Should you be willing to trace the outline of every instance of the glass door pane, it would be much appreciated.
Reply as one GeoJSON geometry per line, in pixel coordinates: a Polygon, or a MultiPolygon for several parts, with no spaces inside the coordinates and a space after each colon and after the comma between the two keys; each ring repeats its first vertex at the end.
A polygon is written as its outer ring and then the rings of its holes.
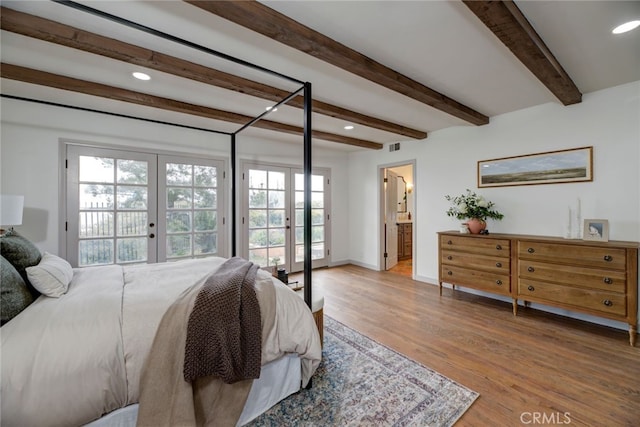
{"type": "Polygon", "coordinates": [[[289,176],[288,171],[282,168],[267,168],[254,165],[244,166],[243,183],[246,196],[246,215],[243,219],[244,231],[246,245],[245,256],[251,261],[263,267],[286,264],[288,252],[289,228],[288,199],[286,184],[289,176]]]}
{"type": "Polygon", "coordinates": [[[118,263],[123,264],[150,262],[156,262],[156,251],[155,242],[148,232],[149,225],[155,221],[155,194],[156,158],[152,155],[69,145],[68,150],[67,204],[68,224],[67,255],[73,266],[88,266],[118,263]]]}
{"type": "Polygon", "coordinates": [[[159,232],[160,237],[159,257],[160,261],[224,254],[223,228],[220,220],[223,216],[223,197],[224,165],[222,161],[186,158],[181,157],[159,156],[159,169],[163,172],[159,187],[161,198],[159,209],[159,232]]]}
{"type": "MultiPolygon", "coordinates": [[[[312,242],[311,247],[312,266],[315,268],[328,265],[328,246],[327,239],[328,235],[327,231],[328,221],[328,207],[325,202],[328,198],[326,194],[328,183],[328,172],[316,171],[312,174],[311,181],[311,209],[312,221],[311,238],[312,242]]],[[[294,258],[292,261],[291,271],[302,271],[304,266],[304,175],[301,171],[294,172],[294,181],[295,203],[294,207],[295,211],[295,243],[294,258]]]]}

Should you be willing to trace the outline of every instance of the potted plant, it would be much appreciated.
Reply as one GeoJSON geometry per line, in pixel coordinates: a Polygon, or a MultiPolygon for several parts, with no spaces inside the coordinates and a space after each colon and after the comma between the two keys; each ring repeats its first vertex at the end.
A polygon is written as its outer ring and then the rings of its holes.
{"type": "Polygon", "coordinates": [[[280,260],[280,258],[276,256],[276,257],[273,258],[271,263],[272,265],[272,276],[274,277],[278,277],[278,264],[280,260]]]}
{"type": "Polygon", "coordinates": [[[465,194],[454,197],[447,195],[445,196],[446,200],[452,202],[452,206],[446,212],[448,216],[454,217],[460,220],[468,219],[466,225],[471,233],[477,234],[486,228],[486,218],[500,220],[505,216],[493,208],[495,204],[487,200],[482,196],[475,193],[467,189],[465,194]]]}

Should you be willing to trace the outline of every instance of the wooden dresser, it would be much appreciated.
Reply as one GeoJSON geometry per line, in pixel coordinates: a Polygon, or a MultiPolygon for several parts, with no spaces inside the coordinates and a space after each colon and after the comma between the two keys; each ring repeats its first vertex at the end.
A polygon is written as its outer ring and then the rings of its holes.
{"type": "Polygon", "coordinates": [[[512,297],[513,313],[517,315],[518,301],[533,302],[629,323],[630,345],[635,345],[637,333],[638,293],[638,243],[616,241],[606,242],[588,241],[539,236],[503,234],[480,235],[464,234],[455,231],[439,232],[439,281],[441,294],[443,282],[512,297]]]}
{"type": "Polygon", "coordinates": [[[398,227],[398,260],[403,260],[412,258],[412,223],[397,223],[398,227]]]}

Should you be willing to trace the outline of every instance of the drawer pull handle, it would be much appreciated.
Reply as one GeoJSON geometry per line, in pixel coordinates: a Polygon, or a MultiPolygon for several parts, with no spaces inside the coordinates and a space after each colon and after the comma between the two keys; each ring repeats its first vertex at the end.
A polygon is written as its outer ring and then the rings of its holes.
{"type": "Polygon", "coordinates": [[[496,244],[496,250],[501,250],[502,248],[502,246],[498,244],[497,246],[496,244]]]}
{"type": "Polygon", "coordinates": [[[535,271],[534,267],[529,266],[527,269],[528,272],[533,272],[535,271]]]}
{"type": "Polygon", "coordinates": [[[530,247],[527,249],[528,254],[529,253],[534,253],[535,251],[535,249],[530,247]]]}
{"type": "Polygon", "coordinates": [[[451,276],[452,274],[453,276],[453,272],[451,271],[447,271],[447,274],[451,276]]]}
{"type": "Polygon", "coordinates": [[[607,299],[603,301],[603,304],[608,307],[611,307],[613,304],[614,303],[610,300],[607,299]]]}
{"type": "Polygon", "coordinates": [[[535,289],[533,286],[529,285],[527,289],[530,291],[534,291],[535,289]]]}
{"type": "Polygon", "coordinates": [[[502,281],[498,279],[497,281],[496,279],[496,284],[498,285],[502,285],[502,281]]]}
{"type": "Polygon", "coordinates": [[[448,260],[452,260],[454,258],[450,255],[448,256],[447,257],[448,260]]]}
{"type": "Polygon", "coordinates": [[[605,261],[607,262],[611,262],[613,259],[613,257],[609,255],[605,255],[604,258],[605,261]]]}
{"type": "Polygon", "coordinates": [[[498,262],[494,265],[497,265],[495,266],[499,268],[502,267],[502,263],[498,262]]]}
{"type": "Polygon", "coordinates": [[[607,277],[606,276],[603,280],[604,283],[608,284],[612,284],[613,282],[613,280],[611,278],[607,277]]]}
{"type": "Polygon", "coordinates": [[[449,239],[447,242],[448,245],[451,245],[452,243],[451,239],[450,241],[449,239]]]}

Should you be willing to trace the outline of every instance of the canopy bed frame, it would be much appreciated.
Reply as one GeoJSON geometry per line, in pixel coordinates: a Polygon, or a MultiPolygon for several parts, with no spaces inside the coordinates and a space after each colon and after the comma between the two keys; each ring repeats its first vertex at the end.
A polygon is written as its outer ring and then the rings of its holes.
{"type": "MultiPolygon", "coordinates": [[[[288,102],[301,93],[304,99],[303,116],[303,140],[304,200],[303,220],[304,264],[303,272],[304,284],[304,300],[308,307],[312,309],[312,275],[311,226],[312,222],[311,207],[312,142],[312,86],[310,82],[305,82],[287,75],[229,55],[132,21],[104,12],[88,6],[70,1],[52,0],[56,3],[109,20],[116,23],[168,40],[259,72],[301,86],[274,105],[273,109],[288,102]]],[[[225,135],[230,137],[231,191],[231,256],[237,256],[237,204],[236,173],[238,165],[236,146],[237,146],[237,136],[267,115],[271,111],[266,111],[255,117],[232,132],[228,132],[122,114],[34,99],[2,94],[2,97],[103,114],[137,120],[225,135]]]]}
{"type": "MultiPolygon", "coordinates": [[[[139,331],[137,325],[151,324],[150,318],[159,319],[164,311],[157,308],[166,303],[166,295],[180,292],[192,282],[182,277],[179,284],[162,272],[167,265],[157,264],[123,267],[118,265],[98,266],[98,270],[69,268],[65,291],[70,290],[61,305],[56,298],[42,298],[35,297],[27,315],[20,316],[3,327],[3,342],[20,342],[25,344],[10,355],[7,366],[20,366],[20,369],[6,368],[11,370],[11,375],[3,370],[3,389],[6,384],[25,384],[31,376],[31,366],[22,366],[20,355],[23,348],[30,349],[30,357],[39,352],[36,348],[72,348],[71,344],[60,346],[54,341],[47,343],[54,347],[41,347],[40,341],[47,338],[40,333],[33,339],[22,339],[21,331],[44,331],[41,326],[45,322],[49,327],[47,337],[52,338],[51,330],[64,326],[69,313],[76,319],[84,319],[84,315],[94,316],[94,312],[87,309],[86,298],[98,298],[109,310],[109,315],[101,316],[111,325],[120,326],[110,332],[98,333],[95,324],[90,321],[79,321],[80,326],[92,325],[84,334],[110,337],[111,341],[105,342],[95,359],[100,359],[101,354],[113,354],[114,359],[109,359],[106,372],[100,371],[104,366],[99,366],[97,378],[114,378],[119,381],[126,377],[128,387],[114,386],[114,391],[109,396],[108,403],[102,400],[102,393],[98,405],[110,405],[109,408],[82,408],[83,418],[88,409],[92,417],[99,416],[95,425],[109,425],[113,422],[135,423],[138,414],[136,406],[140,390],[153,390],[152,386],[143,387],[144,380],[136,376],[144,374],[141,355],[158,353],[137,345],[141,336],[149,337],[149,346],[155,330],[139,331]],[[159,287],[161,296],[151,305],[145,292],[156,292],[159,287]],[[153,307],[153,317],[145,317],[139,303],[144,307],[153,307]],[[60,321],[52,326],[46,321],[52,318],[60,321]],[[143,316],[144,322],[135,319],[136,313],[143,316]],[[67,307],[80,311],[74,315],[72,310],[68,312],[67,307]],[[136,281],[136,277],[144,277],[149,279],[136,281]],[[59,315],[60,310],[65,310],[66,316],[59,315]],[[113,352],[114,345],[121,350],[113,352]],[[127,321],[122,317],[128,313],[127,321]]],[[[241,402],[254,401],[258,403],[245,406],[238,422],[252,419],[285,397],[305,386],[311,387],[311,377],[321,359],[321,331],[316,314],[322,315],[322,311],[315,307],[312,295],[311,204],[312,150],[312,111],[311,84],[206,47],[78,3],[53,0],[57,3],[179,44],[283,80],[299,87],[271,107],[273,109],[302,94],[303,98],[303,133],[304,207],[303,212],[304,274],[303,301],[292,290],[261,270],[255,281],[262,280],[261,285],[256,285],[257,294],[263,295],[259,289],[269,289],[264,280],[273,283],[272,297],[259,296],[261,313],[267,313],[263,323],[271,325],[271,329],[262,329],[262,338],[267,337],[266,344],[267,352],[277,358],[268,358],[260,369],[261,374],[251,391],[263,397],[247,398],[241,402]],[[264,391],[269,391],[272,383],[276,385],[275,391],[265,398],[264,391]],[[294,326],[303,332],[289,336],[289,330],[294,326]],[[311,313],[296,308],[296,304],[308,307],[311,313]],[[291,328],[276,326],[290,324],[287,319],[292,320],[291,328]],[[287,313],[298,313],[289,318],[287,313]],[[317,327],[320,335],[314,334],[317,327]],[[262,300],[271,302],[263,305],[262,300]],[[277,346],[274,342],[285,343],[277,346]]],[[[237,149],[237,136],[267,115],[270,111],[265,111],[242,125],[236,131],[228,132],[128,115],[35,99],[2,94],[2,97],[47,105],[120,117],[130,119],[224,135],[229,136],[231,177],[231,257],[237,257],[237,200],[236,175],[238,168],[237,149]]],[[[213,257],[200,260],[188,260],[176,267],[182,271],[184,276],[202,275],[205,267],[199,262],[211,259],[218,268],[222,258],[213,257]]],[[[47,365],[38,366],[46,383],[53,383],[51,378],[58,378],[59,372],[66,372],[65,365],[57,370],[42,367],[47,365]]],[[[46,391],[48,387],[40,386],[35,382],[23,387],[27,394],[46,391]]],[[[200,282],[196,282],[184,295],[196,295],[191,289],[197,289],[200,282]]],[[[62,408],[61,419],[65,419],[65,412],[72,413],[71,408],[62,408]]],[[[86,399],[90,405],[96,406],[92,395],[86,399]]],[[[99,390],[110,387],[110,384],[92,387],[99,390]]],[[[179,302],[183,304],[182,296],[171,295],[179,302]]],[[[24,413],[19,411],[11,416],[20,418],[24,413]]],[[[23,391],[10,397],[21,399],[23,391]]],[[[41,258],[38,252],[33,261],[39,263],[41,258]]],[[[24,411],[39,414],[37,410],[30,411],[26,404],[24,411]]],[[[54,262],[67,263],[63,259],[56,260],[54,255],[54,262]]],[[[77,354],[94,356],[83,351],[77,354]]],[[[84,366],[83,363],[75,362],[74,366],[84,366]]],[[[13,236],[20,241],[25,239],[20,236],[13,236]]],[[[33,401],[44,401],[38,396],[33,401]]],[[[148,379],[156,376],[149,373],[148,379]]],[[[3,256],[3,277],[5,260],[3,256]]],[[[16,270],[16,276],[23,273],[16,270]]],[[[3,241],[3,254],[6,246],[3,241]]],[[[79,378],[90,376],[82,374],[79,378]]],[[[83,389],[78,385],[77,390],[83,389]]]]}

